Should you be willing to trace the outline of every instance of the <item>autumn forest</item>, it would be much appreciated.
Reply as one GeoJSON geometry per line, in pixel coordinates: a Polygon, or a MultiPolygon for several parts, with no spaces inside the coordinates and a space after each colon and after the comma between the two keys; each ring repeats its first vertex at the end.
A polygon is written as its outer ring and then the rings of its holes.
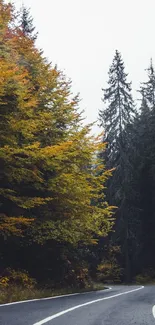
{"type": "Polygon", "coordinates": [[[93,283],[147,282],[155,280],[155,264],[154,260],[155,248],[155,140],[155,73],[152,60],[148,65],[146,82],[141,81],[139,89],[139,100],[135,102],[132,96],[132,85],[128,80],[123,60],[120,52],[116,51],[109,72],[107,85],[103,85],[102,109],[98,114],[98,122],[102,134],[95,137],[91,131],[92,125],[86,125],[80,106],[80,97],[72,94],[72,84],[61,70],[49,63],[40,49],[36,45],[37,33],[29,10],[23,6],[18,13],[13,5],[0,1],[0,292],[15,285],[21,288],[47,287],[53,290],[63,288],[78,289],[91,288],[93,283]]]}

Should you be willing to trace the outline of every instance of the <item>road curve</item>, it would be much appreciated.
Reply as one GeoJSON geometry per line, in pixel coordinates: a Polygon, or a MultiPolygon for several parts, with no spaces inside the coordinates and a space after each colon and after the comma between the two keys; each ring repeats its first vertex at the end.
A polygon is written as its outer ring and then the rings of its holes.
{"type": "Polygon", "coordinates": [[[44,300],[44,299],[16,304],[4,305],[0,305],[0,325],[41,325],[45,324],[50,325],[127,325],[155,325],[155,315],[153,311],[155,308],[155,286],[147,286],[143,288],[139,286],[114,286],[109,290],[99,291],[88,293],[60,297],[44,300]]]}

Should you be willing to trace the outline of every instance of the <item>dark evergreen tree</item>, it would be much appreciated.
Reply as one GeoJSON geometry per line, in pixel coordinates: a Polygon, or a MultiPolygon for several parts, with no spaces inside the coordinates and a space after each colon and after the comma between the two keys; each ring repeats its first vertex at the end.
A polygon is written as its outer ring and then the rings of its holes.
{"type": "Polygon", "coordinates": [[[127,75],[125,72],[124,63],[119,52],[116,51],[112,64],[109,70],[109,75],[108,88],[103,90],[104,94],[103,99],[104,105],[104,109],[99,112],[99,118],[102,126],[103,126],[105,134],[104,138],[108,144],[107,149],[107,153],[106,162],[112,167],[116,167],[116,163],[115,159],[119,156],[117,154],[124,151],[124,142],[126,142],[126,126],[132,123],[134,114],[135,114],[133,101],[131,93],[131,83],[127,82],[127,75]]]}
{"type": "Polygon", "coordinates": [[[151,59],[149,68],[147,70],[148,80],[146,82],[142,83],[140,93],[141,91],[142,97],[143,98],[145,98],[147,106],[148,106],[151,111],[155,105],[155,72],[153,64],[152,59],[151,59]]]}
{"type": "Polygon", "coordinates": [[[139,130],[139,148],[141,159],[141,166],[142,166],[140,178],[140,193],[142,213],[142,218],[141,222],[142,226],[142,232],[143,236],[141,244],[143,252],[141,257],[142,263],[143,268],[155,267],[155,263],[153,263],[155,251],[155,238],[154,234],[155,220],[155,206],[154,202],[155,192],[155,131],[155,72],[153,64],[151,59],[150,67],[147,70],[148,74],[148,78],[147,82],[143,83],[140,91],[142,95],[142,100],[140,122],[138,130],[139,130]]]}
{"type": "Polygon", "coordinates": [[[33,19],[30,14],[30,9],[28,9],[23,5],[20,11],[20,20],[19,18],[20,27],[24,35],[29,38],[33,40],[34,42],[37,38],[38,33],[35,33],[35,27],[33,25],[33,19]]]}
{"type": "Polygon", "coordinates": [[[130,239],[130,248],[132,247],[131,261],[132,265],[132,276],[134,276],[138,273],[142,273],[146,268],[147,270],[151,267],[155,268],[155,265],[153,257],[155,253],[155,238],[154,234],[155,220],[155,213],[154,215],[155,208],[154,204],[155,190],[155,144],[155,120],[154,97],[154,68],[151,60],[150,68],[148,70],[148,81],[141,84],[140,90],[141,98],[141,104],[139,110],[139,114],[134,121],[132,127],[132,131],[130,135],[131,141],[131,145],[128,152],[128,157],[130,157],[131,175],[129,182],[130,193],[128,194],[130,213],[127,214],[130,221],[130,237],[132,241],[130,239]]]}
{"type": "Polygon", "coordinates": [[[103,110],[99,112],[99,116],[102,127],[103,126],[105,134],[104,139],[107,143],[107,149],[103,157],[105,159],[106,165],[110,168],[115,168],[112,179],[108,183],[108,188],[107,193],[109,202],[119,207],[117,213],[117,217],[115,229],[115,241],[121,245],[124,256],[124,265],[126,272],[126,280],[130,281],[130,276],[129,272],[130,268],[129,254],[130,256],[129,242],[130,232],[129,225],[130,221],[129,214],[131,207],[129,207],[130,186],[129,181],[131,178],[131,171],[129,149],[131,146],[131,141],[132,127],[135,115],[135,109],[131,93],[131,84],[127,80],[127,76],[122,58],[120,53],[116,51],[112,64],[109,70],[109,75],[108,88],[103,90],[104,93],[103,100],[105,106],[103,110]]]}

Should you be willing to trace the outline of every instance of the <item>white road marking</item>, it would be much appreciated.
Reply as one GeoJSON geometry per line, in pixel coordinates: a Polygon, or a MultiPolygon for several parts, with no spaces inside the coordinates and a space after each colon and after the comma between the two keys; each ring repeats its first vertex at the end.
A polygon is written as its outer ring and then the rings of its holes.
{"type": "Polygon", "coordinates": [[[101,298],[96,300],[90,301],[86,303],[75,306],[60,312],[55,314],[40,321],[32,325],[42,325],[50,321],[63,315],[79,308],[81,308],[88,305],[103,301],[104,300],[106,300],[121,296],[122,295],[123,295],[138,291],[144,288],[144,286],[142,286],[142,287],[121,293],[107,297],[101,298]]]}
{"type": "Polygon", "coordinates": [[[155,304],[152,309],[152,312],[155,319],[155,304]]]}
{"type": "Polygon", "coordinates": [[[26,300],[13,302],[4,304],[0,304],[0,307],[3,307],[13,305],[32,302],[38,301],[42,301],[47,300],[60,298],[72,296],[83,294],[93,293],[98,291],[100,292],[112,289],[113,288],[108,288],[108,289],[93,291],[86,292],[82,293],[77,293],[62,295],[49,297],[45,298],[26,300]]]}

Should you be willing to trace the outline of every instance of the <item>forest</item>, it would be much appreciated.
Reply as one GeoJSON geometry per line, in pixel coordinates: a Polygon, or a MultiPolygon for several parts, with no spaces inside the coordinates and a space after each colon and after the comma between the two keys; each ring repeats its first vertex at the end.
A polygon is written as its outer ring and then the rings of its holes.
{"type": "Polygon", "coordinates": [[[30,292],[33,288],[67,289],[74,290],[92,288],[92,283],[143,283],[155,280],[155,235],[154,231],[155,223],[155,147],[155,70],[151,59],[146,72],[147,82],[140,81],[139,100],[135,101],[132,95],[132,84],[129,80],[121,54],[117,49],[109,69],[107,84],[103,90],[102,103],[103,109],[99,111],[98,118],[101,134],[94,137],[91,132],[92,124],[86,125],[80,105],[79,95],[72,95],[72,83],[57,66],[53,66],[44,56],[43,51],[37,48],[36,43],[37,35],[29,9],[23,6],[18,13],[12,4],[5,4],[5,0],[0,0],[0,300],[4,301],[4,292],[8,292],[8,300],[11,288],[28,288],[30,292]]]}

